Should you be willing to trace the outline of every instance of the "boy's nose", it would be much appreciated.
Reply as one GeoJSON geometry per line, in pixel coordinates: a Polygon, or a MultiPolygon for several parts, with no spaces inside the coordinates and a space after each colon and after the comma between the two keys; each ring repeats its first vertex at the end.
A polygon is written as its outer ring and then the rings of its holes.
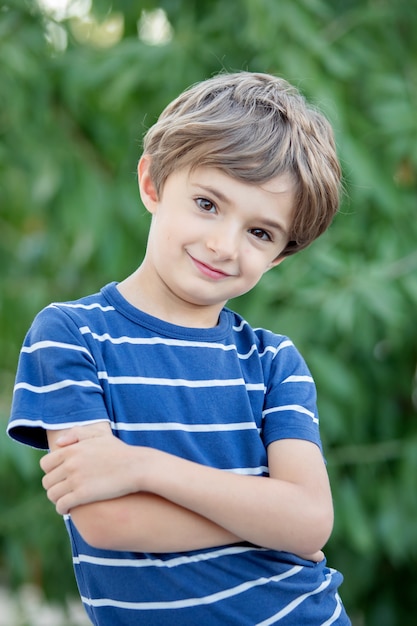
{"type": "Polygon", "coordinates": [[[239,237],[238,232],[224,225],[218,228],[207,237],[206,244],[209,249],[214,252],[218,260],[233,260],[237,258],[239,246],[239,237]]]}

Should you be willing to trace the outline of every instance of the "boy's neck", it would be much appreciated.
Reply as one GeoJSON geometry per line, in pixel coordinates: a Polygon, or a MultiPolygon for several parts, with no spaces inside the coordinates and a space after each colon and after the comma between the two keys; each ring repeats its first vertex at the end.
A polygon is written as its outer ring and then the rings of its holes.
{"type": "Polygon", "coordinates": [[[121,294],[128,302],[136,308],[154,317],[166,322],[180,326],[191,328],[210,328],[215,327],[218,323],[220,313],[223,307],[227,303],[222,303],[211,306],[201,306],[179,300],[176,296],[168,291],[163,296],[163,298],[156,299],[152,287],[142,274],[140,266],[134,273],[118,284],[118,289],[121,294]]]}

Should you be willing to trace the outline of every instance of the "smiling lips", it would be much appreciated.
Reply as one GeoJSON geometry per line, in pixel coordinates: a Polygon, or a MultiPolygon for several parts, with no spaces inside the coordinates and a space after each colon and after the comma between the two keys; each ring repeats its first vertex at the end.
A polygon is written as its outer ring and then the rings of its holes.
{"type": "Polygon", "coordinates": [[[229,277],[230,275],[220,270],[206,264],[198,260],[193,257],[190,257],[197,268],[203,275],[215,280],[223,279],[229,277]]]}

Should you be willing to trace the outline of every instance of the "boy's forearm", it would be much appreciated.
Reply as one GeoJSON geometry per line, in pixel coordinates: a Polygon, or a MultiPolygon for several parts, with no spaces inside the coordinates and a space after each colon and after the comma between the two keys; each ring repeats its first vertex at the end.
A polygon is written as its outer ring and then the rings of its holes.
{"type": "MultiPolygon", "coordinates": [[[[268,447],[269,478],[241,475],[201,465],[152,448],[126,445],[108,432],[96,429],[70,431],[55,441],[55,451],[43,458],[41,464],[46,473],[43,483],[49,497],[56,505],[57,511],[62,514],[86,504],[98,503],[87,523],[82,515],[76,522],[87,537],[100,536],[100,527],[112,535],[119,526],[127,532],[128,540],[137,534],[139,545],[159,535],[176,538],[191,538],[198,543],[197,548],[233,542],[238,538],[263,547],[301,554],[312,554],[321,549],[330,535],[333,519],[332,503],[327,474],[319,448],[312,443],[294,440],[276,441],[268,447]],[[140,507],[142,494],[159,496],[168,508],[153,516],[143,516],[149,509],[140,507]],[[137,506],[126,507],[127,500],[121,499],[132,494],[140,494],[132,502],[137,506]],[[113,500],[114,506],[101,509],[99,502],[113,500]],[[104,523],[97,511],[105,511],[109,521],[104,523]],[[160,526],[165,519],[168,527],[160,526]],[[175,512],[173,523],[169,516],[175,512]]],[[[192,549],[186,542],[185,549],[192,549]]],[[[173,551],[179,548],[173,543],[173,551]]]]}
{"type": "Polygon", "coordinates": [[[100,549],[140,552],[179,552],[209,548],[239,542],[240,539],[211,521],[153,494],[137,493],[114,499],[91,503],[77,507],[71,511],[71,517],[81,535],[91,545],[100,549]]]}
{"type": "Polygon", "coordinates": [[[187,461],[159,451],[149,450],[149,469],[146,473],[145,488],[177,504],[213,521],[233,534],[258,546],[302,554],[311,554],[322,549],[330,534],[333,521],[333,512],[330,492],[327,482],[327,476],[316,481],[322,484],[316,490],[313,479],[310,485],[303,485],[287,480],[240,475],[222,471],[187,461]]]}

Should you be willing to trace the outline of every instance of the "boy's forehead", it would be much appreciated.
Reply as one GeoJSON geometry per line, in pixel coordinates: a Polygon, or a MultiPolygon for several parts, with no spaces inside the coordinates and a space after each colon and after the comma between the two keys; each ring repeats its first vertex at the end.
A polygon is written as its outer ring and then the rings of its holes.
{"type": "Polygon", "coordinates": [[[244,180],[231,175],[219,167],[201,165],[196,167],[187,167],[184,172],[186,176],[187,180],[190,184],[202,184],[206,186],[216,188],[220,185],[218,192],[221,193],[221,188],[224,186],[231,190],[239,188],[256,189],[271,194],[286,194],[295,192],[295,183],[293,175],[289,172],[284,172],[266,181],[257,183],[244,180]]]}

